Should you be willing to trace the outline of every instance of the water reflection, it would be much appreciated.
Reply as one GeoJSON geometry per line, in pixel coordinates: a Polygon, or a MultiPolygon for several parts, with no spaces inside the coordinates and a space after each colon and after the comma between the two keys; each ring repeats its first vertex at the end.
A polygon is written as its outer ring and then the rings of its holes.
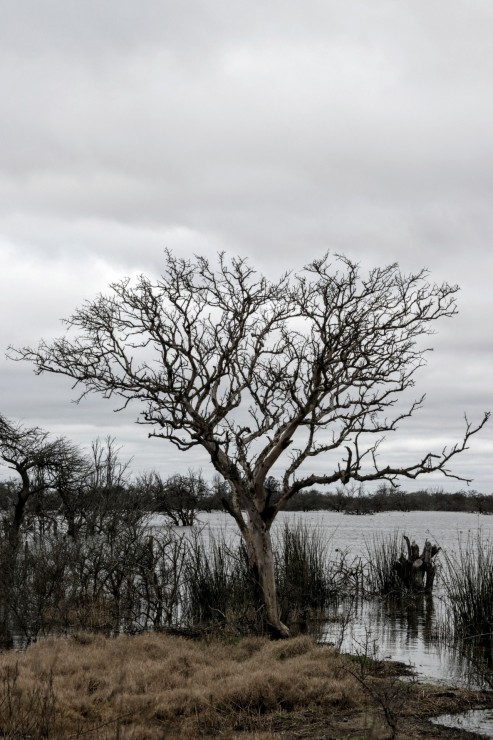
{"type": "Polygon", "coordinates": [[[396,641],[400,634],[406,646],[417,644],[421,640],[424,645],[428,645],[435,634],[436,614],[434,602],[432,595],[404,595],[381,602],[381,614],[382,626],[389,634],[387,640],[396,641]]]}
{"type": "Polygon", "coordinates": [[[392,598],[343,602],[337,607],[332,619],[326,624],[322,640],[338,645],[342,651],[354,654],[368,654],[379,659],[389,659],[403,663],[413,668],[419,680],[451,686],[483,688],[488,685],[488,679],[493,677],[493,655],[491,643],[481,642],[451,645],[442,629],[446,608],[441,599],[426,595],[417,595],[392,598]]]}

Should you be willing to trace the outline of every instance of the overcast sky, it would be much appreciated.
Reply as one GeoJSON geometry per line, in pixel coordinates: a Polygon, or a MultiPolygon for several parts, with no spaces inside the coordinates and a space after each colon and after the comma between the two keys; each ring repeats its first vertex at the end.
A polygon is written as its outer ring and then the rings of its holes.
{"type": "MultiPolygon", "coordinates": [[[[115,415],[109,402],[94,398],[76,407],[69,384],[59,377],[34,377],[31,367],[3,359],[6,346],[31,344],[62,333],[60,319],[115,279],[129,274],[159,272],[165,246],[180,255],[228,253],[245,256],[262,271],[274,277],[287,268],[295,270],[328,250],[342,253],[370,268],[398,260],[405,272],[427,266],[435,280],[460,283],[459,317],[441,323],[433,340],[435,350],[419,377],[417,393],[427,391],[427,407],[387,442],[391,461],[406,460],[411,452],[452,443],[462,435],[464,412],[474,421],[493,406],[493,43],[493,5],[490,0],[325,0],[242,2],[231,0],[42,0],[0,0],[0,411],[11,418],[39,425],[84,445],[97,436],[115,435],[137,471],[155,467],[166,475],[201,466],[208,475],[205,457],[183,454],[159,440],[147,440],[147,429],[133,424],[138,409],[115,415]]],[[[493,427],[490,423],[455,467],[457,472],[474,478],[473,488],[493,493],[493,427]]],[[[461,485],[430,478],[422,483],[454,489],[461,485]]]]}

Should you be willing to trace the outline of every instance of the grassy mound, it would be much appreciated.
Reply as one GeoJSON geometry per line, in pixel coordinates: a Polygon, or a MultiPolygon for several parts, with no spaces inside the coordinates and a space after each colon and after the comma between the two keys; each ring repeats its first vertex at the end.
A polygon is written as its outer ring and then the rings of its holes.
{"type": "MultiPolygon", "coordinates": [[[[45,640],[20,653],[8,652],[0,655],[0,735],[5,737],[56,738],[106,738],[160,740],[167,738],[189,739],[203,737],[271,740],[278,738],[397,737],[386,716],[394,717],[396,728],[403,716],[425,716],[471,700],[471,695],[448,692],[440,703],[438,690],[429,687],[425,692],[410,683],[401,682],[385,664],[365,661],[364,670],[356,661],[340,655],[330,646],[320,646],[307,636],[275,643],[262,638],[245,638],[229,642],[216,640],[193,641],[178,637],[154,633],[110,639],[92,634],[83,633],[70,638],[45,640]]],[[[424,737],[415,723],[408,720],[400,737],[424,737]]],[[[433,728],[435,737],[441,737],[439,729],[433,728]]]]}

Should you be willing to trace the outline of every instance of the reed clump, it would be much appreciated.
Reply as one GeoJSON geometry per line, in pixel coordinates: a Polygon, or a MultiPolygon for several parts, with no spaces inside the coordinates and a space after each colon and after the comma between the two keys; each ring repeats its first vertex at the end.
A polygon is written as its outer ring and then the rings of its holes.
{"type": "Polygon", "coordinates": [[[446,594],[449,605],[450,626],[455,637],[491,639],[493,635],[493,542],[479,532],[475,534],[469,534],[466,541],[459,539],[456,552],[445,552],[446,566],[444,580],[446,594]]]}
{"type": "Polygon", "coordinates": [[[292,525],[285,524],[277,538],[276,547],[276,576],[282,620],[289,623],[296,622],[304,624],[318,616],[323,616],[336,597],[338,584],[336,574],[337,570],[330,558],[327,540],[316,530],[312,530],[300,521],[292,525]]]}
{"type": "MultiPolygon", "coordinates": [[[[211,538],[207,544],[196,535],[189,541],[185,577],[186,597],[184,611],[185,621],[193,625],[222,627],[237,634],[262,633],[266,628],[263,619],[263,611],[244,545],[231,546],[222,538],[211,538]]],[[[313,531],[300,521],[284,526],[274,539],[276,579],[282,621],[306,630],[308,624],[323,620],[336,599],[341,598],[351,583],[350,573],[354,572],[343,556],[332,558],[328,545],[321,532],[313,531]]]]}
{"type": "Polygon", "coordinates": [[[395,566],[402,551],[402,536],[396,531],[389,533],[377,533],[370,539],[365,541],[367,563],[365,588],[371,594],[386,595],[402,591],[403,585],[398,576],[395,566]]]}
{"type": "Polygon", "coordinates": [[[262,624],[256,608],[255,586],[248,564],[244,545],[231,545],[226,542],[224,537],[216,538],[211,537],[206,544],[197,533],[193,533],[187,544],[187,552],[184,571],[183,590],[183,620],[186,624],[228,629],[244,634],[250,631],[257,633],[262,633],[262,624]]]}

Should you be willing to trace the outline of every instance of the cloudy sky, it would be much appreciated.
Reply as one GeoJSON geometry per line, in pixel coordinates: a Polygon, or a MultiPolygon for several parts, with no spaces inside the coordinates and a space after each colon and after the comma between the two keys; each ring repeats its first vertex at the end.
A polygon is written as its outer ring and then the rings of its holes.
{"type": "MultiPolygon", "coordinates": [[[[35,377],[30,367],[3,359],[8,344],[23,345],[62,333],[60,320],[119,276],[159,272],[165,246],[180,255],[228,253],[244,256],[271,277],[288,268],[295,270],[326,251],[341,252],[369,267],[398,261],[405,272],[428,266],[434,279],[460,283],[459,316],[438,326],[427,368],[421,372],[417,393],[427,391],[427,407],[387,443],[388,455],[395,461],[423,448],[440,447],[461,437],[464,412],[474,421],[493,406],[493,94],[493,5],[490,0],[314,0],[294,1],[178,0],[0,0],[0,412],[29,424],[37,424],[85,445],[97,436],[115,435],[137,470],[156,468],[167,474],[207,464],[199,455],[185,456],[159,440],[146,440],[147,429],[132,424],[138,410],[116,415],[109,403],[96,398],[75,406],[69,383],[58,377],[35,377]]],[[[470,452],[455,465],[456,472],[475,478],[473,488],[493,493],[493,426],[472,441],[470,452]]],[[[446,489],[461,487],[445,480],[446,489]]]]}

